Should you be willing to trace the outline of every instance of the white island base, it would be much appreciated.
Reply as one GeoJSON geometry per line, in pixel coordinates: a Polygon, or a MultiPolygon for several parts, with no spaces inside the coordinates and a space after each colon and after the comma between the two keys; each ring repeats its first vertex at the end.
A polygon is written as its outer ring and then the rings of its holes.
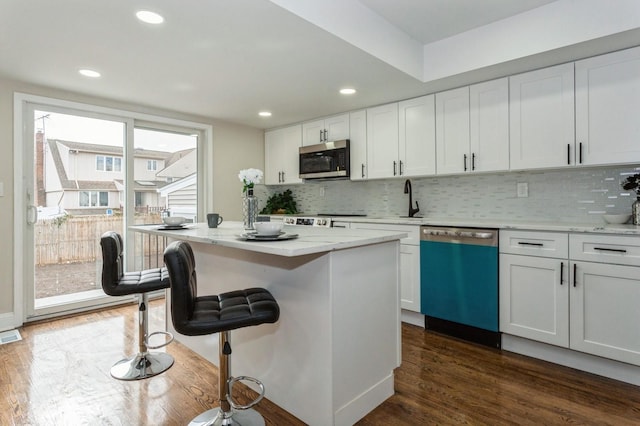
{"type": "MultiPolygon", "coordinates": [[[[199,296],[258,286],[267,288],[278,301],[281,312],[278,323],[231,331],[232,357],[232,374],[253,376],[265,384],[267,398],[309,425],[352,425],[394,393],[394,369],[400,365],[400,320],[398,267],[399,257],[399,240],[291,257],[245,250],[201,242],[191,242],[195,254],[199,296]]],[[[170,320],[170,302],[167,298],[167,327],[179,341],[217,365],[218,361],[218,336],[184,336],[175,332],[170,320]]]]}

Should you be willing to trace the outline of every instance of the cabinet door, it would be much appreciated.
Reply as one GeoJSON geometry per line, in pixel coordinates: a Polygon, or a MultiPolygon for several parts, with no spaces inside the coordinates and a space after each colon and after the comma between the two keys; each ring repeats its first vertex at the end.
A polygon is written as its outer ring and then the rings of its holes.
{"type": "Polygon", "coordinates": [[[324,120],[318,120],[302,124],[302,145],[305,146],[317,144],[324,142],[324,120]]]}
{"type": "Polygon", "coordinates": [[[470,86],[470,151],[471,159],[469,167],[473,171],[503,171],[509,169],[509,101],[508,78],[496,80],[470,86]]]}
{"type": "Polygon", "coordinates": [[[327,132],[327,141],[333,141],[346,139],[350,139],[350,119],[349,114],[343,114],[336,116],[330,117],[324,120],[324,127],[327,132]]]}
{"type": "Polygon", "coordinates": [[[571,284],[571,348],[577,350],[640,366],[640,334],[638,330],[640,322],[640,268],[636,267],[582,262],[574,262],[571,271],[575,273],[571,284]]]}
{"type": "Polygon", "coordinates": [[[511,170],[561,167],[575,164],[574,105],[574,80],[573,63],[543,69],[510,77],[510,166],[511,170]]]}
{"type": "Polygon", "coordinates": [[[500,291],[499,297],[500,315],[500,331],[522,337],[559,346],[568,347],[569,339],[569,303],[568,264],[567,260],[505,254],[500,254],[500,275],[499,279],[500,291]]]}
{"type": "Polygon", "coordinates": [[[295,125],[284,129],[281,154],[282,158],[282,184],[294,184],[303,183],[299,176],[299,151],[302,141],[302,132],[301,125],[295,125]]]}
{"type": "Polygon", "coordinates": [[[411,311],[420,312],[420,303],[421,299],[420,290],[420,246],[401,244],[400,247],[400,292],[401,308],[411,311]]]}
{"type": "Polygon", "coordinates": [[[367,173],[368,178],[381,178],[397,176],[399,172],[398,155],[398,104],[395,103],[367,109],[367,163],[369,169],[367,173]]]}
{"type": "Polygon", "coordinates": [[[265,132],[265,185],[292,184],[303,182],[299,177],[299,148],[301,145],[302,134],[301,125],[297,125],[284,128],[265,132]]]}
{"type": "Polygon", "coordinates": [[[399,174],[407,176],[422,176],[435,174],[436,170],[435,156],[436,152],[435,141],[435,113],[434,94],[399,103],[399,157],[400,165],[399,174]]]}
{"type": "Polygon", "coordinates": [[[350,113],[350,176],[351,180],[362,180],[367,178],[367,140],[366,117],[366,110],[363,110],[350,113]]]}
{"type": "Polygon", "coordinates": [[[283,129],[278,129],[265,132],[265,179],[264,183],[267,185],[275,185],[281,183],[282,161],[282,157],[281,152],[283,144],[282,143],[282,136],[284,133],[283,129]]]}
{"type": "Polygon", "coordinates": [[[445,174],[465,172],[470,168],[469,147],[469,86],[464,87],[435,94],[436,110],[436,151],[437,163],[436,168],[438,174],[445,174]]]}
{"type": "Polygon", "coordinates": [[[578,162],[586,165],[640,163],[640,128],[637,115],[640,110],[640,48],[635,48],[575,62],[576,91],[576,141],[578,145],[578,162]]]}

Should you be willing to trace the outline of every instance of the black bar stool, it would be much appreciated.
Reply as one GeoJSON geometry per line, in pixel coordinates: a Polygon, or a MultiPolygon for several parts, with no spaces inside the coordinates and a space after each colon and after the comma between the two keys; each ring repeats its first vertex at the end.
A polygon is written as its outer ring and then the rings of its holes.
{"type": "Polygon", "coordinates": [[[193,336],[219,333],[219,407],[207,411],[199,415],[190,422],[189,426],[220,425],[265,425],[264,420],[258,412],[252,409],[264,396],[264,385],[257,379],[245,376],[232,377],[230,365],[231,346],[229,340],[230,330],[267,323],[275,323],[279,317],[279,306],[269,291],[262,288],[253,288],[228,292],[217,295],[197,296],[197,281],[195,269],[195,260],[191,246],[182,240],[171,243],[165,250],[164,255],[165,264],[168,269],[171,285],[171,314],[174,327],[177,332],[189,336],[193,336]],[[260,387],[260,395],[248,405],[240,405],[234,401],[232,394],[233,384],[239,381],[252,381],[260,387]]]}
{"type": "Polygon", "coordinates": [[[114,378],[122,380],[138,380],[154,376],[163,372],[170,368],[174,362],[173,356],[160,352],[150,353],[147,349],[158,349],[170,344],[174,337],[169,333],[161,331],[148,334],[148,292],[169,288],[168,272],[165,267],[124,273],[123,240],[119,234],[113,231],[109,231],[101,236],[101,244],[103,257],[102,280],[102,288],[107,295],[118,296],[138,294],[139,325],[138,332],[139,354],[120,360],[109,371],[114,378]],[[151,337],[160,334],[166,335],[169,339],[163,344],[152,346],[148,343],[151,337]]]}

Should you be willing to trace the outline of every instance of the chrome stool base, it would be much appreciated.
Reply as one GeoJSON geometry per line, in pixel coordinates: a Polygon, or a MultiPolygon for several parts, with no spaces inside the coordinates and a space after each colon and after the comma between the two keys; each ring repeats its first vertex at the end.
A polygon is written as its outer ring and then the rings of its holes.
{"type": "Polygon", "coordinates": [[[207,426],[211,425],[216,426],[230,425],[239,426],[265,426],[265,422],[262,416],[258,412],[253,409],[249,409],[238,411],[234,411],[230,417],[224,417],[224,413],[219,408],[215,408],[200,414],[189,423],[189,426],[207,426]]]}
{"type": "Polygon", "coordinates": [[[174,361],[173,357],[166,353],[160,352],[156,353],[136,354],[135,356],[123,359],[113,365],[110,371],[111,376],[120,380],[138,380],[143,379],[157,375],[167,370],[173,365],[174,361]]]}

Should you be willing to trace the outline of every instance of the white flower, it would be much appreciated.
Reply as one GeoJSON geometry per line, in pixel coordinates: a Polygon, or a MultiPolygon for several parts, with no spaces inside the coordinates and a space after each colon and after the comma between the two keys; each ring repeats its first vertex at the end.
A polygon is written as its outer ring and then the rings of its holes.
{"type": "Polygon", "coordinates": [[[243,191],[244,193],[249,188],[253,188],[255,184],[260,183],[264,175],[262,171],[258,169],[250,168],[249,169],[241,170],[238,175],[239,179],[244,184],[243,191]]]}

